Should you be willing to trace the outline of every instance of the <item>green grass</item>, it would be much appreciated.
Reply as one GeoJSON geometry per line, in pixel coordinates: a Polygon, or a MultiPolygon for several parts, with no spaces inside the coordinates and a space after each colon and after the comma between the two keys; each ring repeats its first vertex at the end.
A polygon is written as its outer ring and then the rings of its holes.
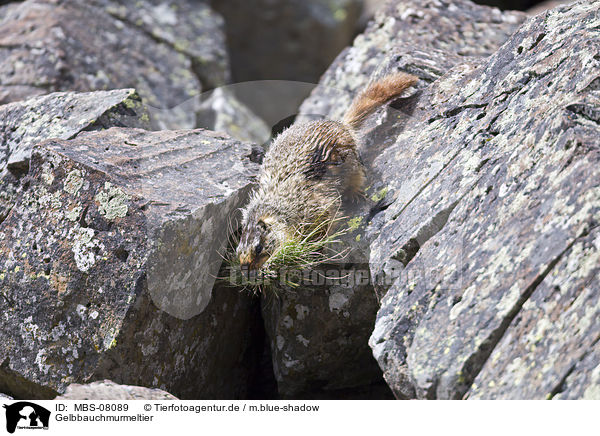
{"type": "MultiPolygon", "coordinates": [[[[339,239],[350,230],[347,228],[340,228],[333,230],[336,226],[337,222],[344,218],[335,218],[337,219],[323,222],[316,226],[306,229],[298,229],[293,237],[287,240],[267,261],[262,268],[265,274],[274,279],[279,278],[279,272],[284,269],[288,269],[306,270],[325,262],[342,259],[346,253],[346,250],[338,251],[334,248],[343,242],[339,239]]],[[[286,283],[291,286],[298,286],[298,283],[286,283]]]]}

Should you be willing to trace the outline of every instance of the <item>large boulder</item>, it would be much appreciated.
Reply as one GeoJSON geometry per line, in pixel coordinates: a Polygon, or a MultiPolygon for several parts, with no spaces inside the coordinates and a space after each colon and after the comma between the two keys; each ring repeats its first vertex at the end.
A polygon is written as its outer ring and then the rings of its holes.
{"type": "Polygon", "coordinates": [[[68,386],[64,394],[55,398],[55,400],[156,400],[160,401],[167,400],[177,400],[177,398],[167,392],[157,389],[138,386],[120,385],[108,380],[104,380],[83,385],[79,384],[73,384],[68,386]]]}
{"type": "MultiPolygon", "coordinates": [[[[329,285],[308,285],[293,289],[281,289],[275,298],[263,298],[263,314],[272,352],[274,370],[281,395],[293,397],[298,396],[338,395],[339,390],[373,384],[382,378],[367,344],[379,306],[369,274],[370,242],[377,237],[377,229],[371,222],[380,222],[380,210],[388,205],[394,193],[390,186],[399,166],[372,162],[407,121],[407,113],[391,110],[388,123],[379,129],[373,129],[382,120],[371,119],[364,135],[365,149],[361,153],[369,174],[368,199],[356,207],[343,210],[348,219],[343,225],[351,230],[345,239],[346,246],[352,249],[349,257],[335,267],[350,280],[329,285]]],[[[368,82],[372,73],[401,68],[422,78],[419,88],[432,82],[459,63],[491,54],[510,34],[524,18],[523,14],[514,13],[502,14],[497,10],[478,6],[466,1],[457,2],[455,8],[442,8],[437,1],[419,2],[415,1],[391,2],[366,32],[355,40],[354,46],[344,51],[334,62],[310,97],[301,107],[301,119],[318,115],[339,120],[355,94],[368,82]]],[[[409,92],[404,102],[406,107],[414,105],[419,93],[409,92]]]]}
{"type": "Polygon", "coordinates": [[[133,26],[148,34],[155,40],[165,44],[190,59],[192,71],[198,78],[203,88],[210,89],[223,85],[230,81],[229,60],[225,43],[224,22],[223,18],[209,7],[207,0],[179,0],[175,1],[155,0],[144,0],[133,3],[114,0],[93,0],[89,3],[99,8],[128,26],[133,26]]]}
{"type": "Polygon", "coordinates": [[[72,140],[51,140],[34,148],[25,185],[7,218],[0,224],[0,335],[0,390],[17,397],[53,398],[70,384],[109,378],[117,383],[161,388],[182,398],[240,398],[246,395],[253,364],[252,349],[258,309],[250,297],[236,289],[215,285],[226,244],[229,225],[245,200],[259,165],[251,161],[253,146],[213,132],[201,130],[150,132],[138,129],[114,128],[80,134],[72,140]]]}
{"type": "Polygon", "coordinates": [[[71,90],[85,91],[132,87],[137,89],[147,105],[160,109],[154,114],[153,125],[157,128],[192,128],[196,126],[194,110],[188,111],[185,103],[196,98],[204,87],[212,87],[224,84],[228,79],[228,68],[223,34],[221,30],[222,20],[202,2],[166,2],[144,1],[127,4],[106,0],[84,2],[76,0],[56,1],[28,0],[9,5],[0,24],[0,104],[50,92],[71,90]]]}
{"type": "Polygon", "coordinates": [[[333,257],[329,262],[305,270],[289,268],[271,286],[262,298],[262,312],[271,349],[274,373],[280,395],[287,398],[347,398],[348,392],[360,398],[367,398],[375,389],[380,399],[389,396],[389,390],[379,388],[381,373],[367,344],[378,306],[369,278],[368,257],[368,240],[362,239],[364,226],[361,218],[369,213],[370,205],[366,201],[357,207],[345,203],[343,213],[348,216],[340,225],[349,229],[348,233],[337,238],[341,242],[330,245],[327,252],[333,257]]]}
{"type": "Polygon", "coordinates": [[[399,274],[380,290],[385,294],[370,343],[386,379],[398,398],[579,398],[597,396],[600,304],[598,278],[600,205],[598,123],[600,100],[598,89],[600,1],[584,1],[552,10],[528,21],[490,58],[457,66],[416,97],[410,118],[396,132],[393,143],[373,160],[390,194],[386,208],[377,218],[376,238],[371,245],[371,270],[374,276],[389,277],[392,270],[399,274]]]}

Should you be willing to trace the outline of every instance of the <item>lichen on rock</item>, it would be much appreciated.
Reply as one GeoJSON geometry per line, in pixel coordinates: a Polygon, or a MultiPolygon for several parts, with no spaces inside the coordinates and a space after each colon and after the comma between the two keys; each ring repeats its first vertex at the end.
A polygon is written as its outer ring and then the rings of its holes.
{"type": "Polygon", "coordinates": [[[118,187],[113,185],[109,182],[106,182],[103,189],[95,195],[95,199],[98,203],[99,213],[107,219],[112,220],[121,217],[121,218],[126,216],[128,208],[128,203],[131,198],[118,187]]]}

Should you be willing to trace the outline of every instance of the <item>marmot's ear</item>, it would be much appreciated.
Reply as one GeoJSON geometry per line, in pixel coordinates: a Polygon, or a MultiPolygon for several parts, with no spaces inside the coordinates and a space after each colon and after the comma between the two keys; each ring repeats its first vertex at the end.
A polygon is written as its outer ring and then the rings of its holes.
{"type": "Polygon", "coordinates": [[[336,143],[324,149],[325,153],[323,157],[323,162],[328,165],[340,165],[345,162],[349,152],[348,147],[341,144],[336,143]]]}
{"type": "Polygon", "coordinates": [[[305,172],[308,178],[315,179],[321,179],[326,173],[328,167],[341,165],[345,162],[347,157],[350,152],[350,146],[337,143],[330,143],[325,145],[320,145],[315,148],[309,158],[308,166],[305,172]]]}

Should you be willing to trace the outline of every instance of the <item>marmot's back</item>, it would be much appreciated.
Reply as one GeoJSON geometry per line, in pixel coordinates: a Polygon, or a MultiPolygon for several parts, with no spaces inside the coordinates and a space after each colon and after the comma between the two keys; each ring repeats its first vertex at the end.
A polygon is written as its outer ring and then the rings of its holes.
{"type": "Polygon", "coordinates": [[[335,167],[341,165],[353,153],[355,146],[355,141],[349,129],[340,122],[325,120],[320,120],[300,124],[296,124],[287,129],[278,136],[265,156],[259,182],[262,186],[262,180],[280,182],[290,177],[294,177],[312,183],[327,179],[333,184],[332,189],[341,187],[340,182],[336,177],[335,167]]]}

